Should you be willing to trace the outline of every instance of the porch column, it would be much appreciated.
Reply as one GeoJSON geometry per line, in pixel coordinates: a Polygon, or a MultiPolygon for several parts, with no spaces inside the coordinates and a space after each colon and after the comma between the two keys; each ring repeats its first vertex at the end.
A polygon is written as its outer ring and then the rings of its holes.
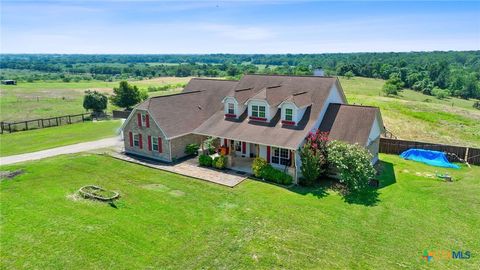
{"type": "Polygon", "coordinates": [[[291,163],[290,167],[295,168],[295,151],[293,150],[289,150],[290,154],[290,157],[291,163]]]}

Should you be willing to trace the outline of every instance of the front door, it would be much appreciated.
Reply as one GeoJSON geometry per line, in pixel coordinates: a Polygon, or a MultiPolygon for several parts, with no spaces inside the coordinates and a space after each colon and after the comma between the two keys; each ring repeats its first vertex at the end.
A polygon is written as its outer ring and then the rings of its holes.
{"type": "Polygon", "coordinates": [[[250,143],[250,157],[253,158],[257,157],[257,146],[256,144],[250,143]]]}

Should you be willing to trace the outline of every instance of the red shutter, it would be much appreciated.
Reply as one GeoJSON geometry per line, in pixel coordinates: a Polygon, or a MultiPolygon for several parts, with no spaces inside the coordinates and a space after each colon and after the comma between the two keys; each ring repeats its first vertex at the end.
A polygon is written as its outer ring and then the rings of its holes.
{"type": "Polygon", "coordinates": [[[267,162],[270,163],[270,146],[267,146],[267,162]]]}
{"type": "Polygon", "coordinates": [[[142,134],[139,134],[139,148],[142,149],[143,149],[142,136],[142,134]]]}
{"type": "MultiPolygon", "coordinates": [[[[151,137],[152,136],[148,135],[148,141],[147,139],[148,146],[148,150],[151,151],[152,151],[152,144],[151,137]]],[[[148,123],[148,121],[146,122],[148,123]]],[[[148,128],[148,124],[147,125],[148,128]]]]}
{"type": "Polygon", "coordinates": [[[245,154],[246,152],[246,142],[242,142],[242,154],[245,154]]]}
{"type": "Polygon", "coordinates": [[[146,114],[146,127],[149,128],[150,126],[149,116],[150,115],[146,114]]]}
{"type": "Polygon", "coordinates": [[[133,137],[132,132],[129,132],[129,137],[130,147],[133,147],[133,137]]]}
{"type": "Polygon", "coordinates": [[[161,137],[158,137],[158,149],[159,153],[162,153],[162,141],[161,137]]]}
{"type": "Polygon", "coordinates": [[[224,138],[224,146],[227,147],[227,140],[228,139],[224,138]]]}
{"type": "Polygon", "coordinates": [[[142,125],[141,118],[141,114],[139,113],[137,113],[137,121],[138,127],[141,127],[142,125]]]}
{"type": "Polygon", "coordinates": [[[294,156],[293,155],[293,151],[292,150],[288,150],[290,151],[290,165],[291,167],[294,163],[293,162],[294,156]]]}

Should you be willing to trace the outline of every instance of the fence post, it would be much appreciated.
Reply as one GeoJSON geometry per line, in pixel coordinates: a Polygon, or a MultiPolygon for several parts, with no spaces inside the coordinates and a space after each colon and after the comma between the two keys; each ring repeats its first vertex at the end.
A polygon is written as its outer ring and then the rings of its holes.
{"type": "Polygon", "coordinates": [[[68,123],[71,124],[71,117],[72,116],[68,115],[68,123]]]}
{"type": "Polygon", "coordinates": [[[11,127],[11,123],[8,124],[9,129],[9,133],[12,133],[11,127]]]}
{"type": "Polygon", "coordinates": [[[466,161],[468,160],[469,152],[469,147],[466,147],[465,156],[464,158],[465,162],[469,163],[466,161]]]}
{"type": "Polygon", "coordinates": [[[56,119],[56,125],[59,126],[58,116],[56,119]]]}
{"type": "Polygon", "coordinates": [[[82,119],[82,122],[85,122],[84,115],[84,114],[81,115],[82,119]]]}
{"type": "Polygon", "coordinates": [[[28,129],[28,121],[25,121],[25,127],[27,131],[28,129]]]}

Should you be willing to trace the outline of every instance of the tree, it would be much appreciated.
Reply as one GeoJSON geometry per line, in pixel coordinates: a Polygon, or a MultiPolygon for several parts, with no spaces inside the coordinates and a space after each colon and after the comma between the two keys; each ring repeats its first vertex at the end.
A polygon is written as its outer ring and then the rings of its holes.
{"type": "Polygon", "coordinates": [[[129,109],[133,106],[144,100],[148,97],[147,93],[139,90],[137,86],[133,85],[129,85],[127,81],[121,81],[119,87],[114,87],[113,90],[114,94],[110,98],[113,104],[119,107],[129,109]]]}
{"type": "Polygon", "coordinates": [[[439,99],[443,99],[449,96],[450,92],[448,90],[439,88],[440,87],[434,87],[431,92],[433,96],[434,96],[439,99]]]}
{"type": "Polygon", "coordinates": [[[356,75],[351,71],[347,71],[349,72],[346,72],[344,76],[348,79],[350,79],[356,75]]]}
{"type": "Polygon", "coordinates": [[[107,107],[108,100],[107,96],[103,94],[96,91],[86,90],[83,102],[83,107],[87,110],[91,110],[95,113],[98,114],[103,112],[107,107]]]}
{"type": "Polygon", "coordinates": [[[387,96],[393,95],[397,95],[398,94],[398,90],[396,85],[387,82],[383,85],[382,90],[385,94],[387,96]]]}

